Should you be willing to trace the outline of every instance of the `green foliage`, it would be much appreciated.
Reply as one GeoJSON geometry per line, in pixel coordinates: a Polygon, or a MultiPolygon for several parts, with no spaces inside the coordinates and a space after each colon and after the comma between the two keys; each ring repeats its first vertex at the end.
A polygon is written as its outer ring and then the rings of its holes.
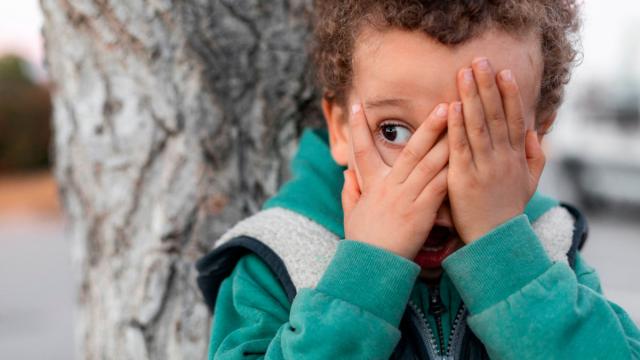
{"type": "Polygon", "coordinates": [[[19,57],[14,55],[7,55],[0,58],[0,83],[11,82],[16,82],[28,84],[33,84],[33,82],[29,76],[27,71],[29,64],[19,57]]]}
{"type": "Polygon", "coordinates": [[[49,91],[46,86],[34,83],[28,73],[29,63],[13,55],[0,58],[0,172],[34,169],[48,166],[49,162],[50,121],[52,108],[49,91]]]}

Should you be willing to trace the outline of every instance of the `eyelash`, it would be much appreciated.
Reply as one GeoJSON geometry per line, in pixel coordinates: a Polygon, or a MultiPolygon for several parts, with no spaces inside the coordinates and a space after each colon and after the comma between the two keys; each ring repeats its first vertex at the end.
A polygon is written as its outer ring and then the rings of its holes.
{"type": "Polygon", "coordinates": [[[380,140],[386,144],[386,146],[396,148],[401,148],[405,145],[398,145],[391,142],[385,138],[382,134],[383,127],[392,125],[393,126],[399,126],[404,128],[408,130],[413,133],[411,129],[408,127],[398,122],[394,121],[387,121],[379,123],[376,133],[376,137],[380,140]]]}

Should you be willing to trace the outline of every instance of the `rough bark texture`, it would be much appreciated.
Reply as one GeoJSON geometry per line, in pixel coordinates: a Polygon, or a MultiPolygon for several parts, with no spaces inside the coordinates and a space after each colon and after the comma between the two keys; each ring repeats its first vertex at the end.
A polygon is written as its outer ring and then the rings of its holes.
{"type": "Polygon", "coordinates": [[[319,124],[317,93],[312,84],[305,48],[310,29],[310,0],[41,0],[45,21],[44,30],[48,68],[54,87],[55,171],[68,220],[77,288],[77,342],[79,359],[198,359],[206,354],[211,319],[195,285],[194,262],[230,224],[258,210],[261,203],[289,177],[288,164],[303,126],[319,124]]]}

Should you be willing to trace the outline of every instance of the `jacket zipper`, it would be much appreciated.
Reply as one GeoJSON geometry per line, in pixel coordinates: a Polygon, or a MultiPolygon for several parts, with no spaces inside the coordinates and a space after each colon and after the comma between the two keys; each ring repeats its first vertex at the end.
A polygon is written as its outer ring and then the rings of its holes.
{"type": "Polygon", "coordinates": [[[454,350],[458,350],[462,346],[462,342],[464,335],[466,331],[466,323],[464,323],[466,319],[467,311],[465,305],[461,304],[457,312],[453,322],[449,336],[448,341],[447,351],[445,355],[447,359],[453,359],[454,350]]]}
{"type": "Polygon", "coordinates": [[[442,323],[441,316],[443,308],[439,294],[436,291],[436,295],[431,295],[430,313],[432,313],[432,304],[435,303],[438,308],[433,312],[436,317],[436,323],[438,327],[438,341],[423,311],[410,299],[408,303],[421,320],[419,326],[423,331],[421,334],[427,346],[427,353],[431,359],[453,359],[453,352],[460,346],[466,327],[463,323],[466,313],[466,307],[462,303],[458,310],[450,331],[446,351],[444,351],[442,323]]]}
{"type": "Polygon", "coordinates": [[[427,320],[425,315],[419,307],[411,300],[408,301],[410,307],[419,318],[418,324],[417,325],[420,331],[420,334],[426,347],[427,354],[429,359],[439,359],[439,353],[435,337],[431,328],[427,320]]]}
{"type": "Polygon", "coordinates": [[[444,343],[441,314],[444,312],[444,306],[439,295],[439,288],[435,287],[430,293],[430,298],[429,313],[433,315],[435,319],[436,324],[436,328],[438,339],[439,349],[441,350],[440,354],[444,353],[444,343]]]}

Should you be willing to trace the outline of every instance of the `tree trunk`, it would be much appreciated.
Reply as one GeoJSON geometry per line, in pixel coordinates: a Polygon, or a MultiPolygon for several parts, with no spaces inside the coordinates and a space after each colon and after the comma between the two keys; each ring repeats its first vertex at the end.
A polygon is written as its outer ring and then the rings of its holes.
{"type": "Polygon", "coordinates": [[[53,87],[55,172],[69,225],[68,229],[76,282],[76,341],[79,359],[194,359],[206,356],[211,318],[196,288],[194,263],[229,225],[254,212],[289,176],[289,163],[303,126],[316,126],[322,121],[304,47],[310,32],[311,0],[40,0],[45,18],[44,30],[47,64],[53,87]]]}

